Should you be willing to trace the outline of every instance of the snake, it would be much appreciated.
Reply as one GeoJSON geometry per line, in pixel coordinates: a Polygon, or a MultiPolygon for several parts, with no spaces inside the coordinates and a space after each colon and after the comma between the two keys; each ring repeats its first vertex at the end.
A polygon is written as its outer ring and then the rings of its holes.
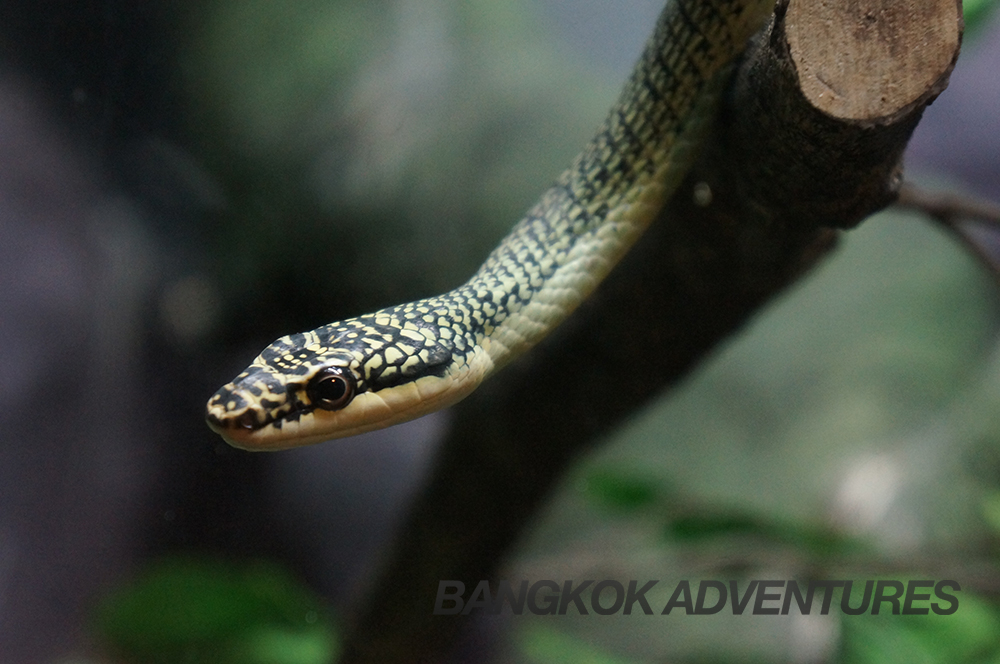
{"type": "Polygon", "coordinates": [[[674,0],[665,7],[615,105],[590,142],[501,241],[467,282],[448,292],[281,337],[264,349],[250,365],[208,400],[206,422],[232,446],[248,450],[279,450],[350,436],[401,423],[455,404],[474,390],[481,382],[536,344],[584,301],[659,213],[691,167],[716,112],[735,61],[774,9],[774,0],[674,0]]]}

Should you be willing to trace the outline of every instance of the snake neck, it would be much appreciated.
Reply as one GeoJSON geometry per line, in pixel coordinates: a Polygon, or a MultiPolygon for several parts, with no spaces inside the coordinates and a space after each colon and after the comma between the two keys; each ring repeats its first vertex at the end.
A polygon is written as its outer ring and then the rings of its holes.
{"type": "Polygon", "coordinates": [[[573,311],[592,291],[653,220],[693,162],[699,141],[712,120],[732,62],[772,10],[773,0],[677,1],[666,8],[617,102],[590,143],[498,246],[468,283],[426,303],[456,310],[462,323],[453,330],[471,348],[484,348],[497,368],[530,347],[573,311]]]}

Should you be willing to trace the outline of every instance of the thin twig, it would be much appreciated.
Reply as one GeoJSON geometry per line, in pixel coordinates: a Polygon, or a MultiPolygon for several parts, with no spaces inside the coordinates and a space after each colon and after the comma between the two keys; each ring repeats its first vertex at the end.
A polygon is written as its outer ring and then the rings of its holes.
{"type": "Polygon", "coordinates": [[[900,189],[897,204],[901,207],[921,212],[953,229],[959,221],[966,220],[980,221],[1000,228],[1000,204],[984,199],[976,198],[970,195],[938,192],[931,191],[909,183],[904,183],[900,189]]]}
{"type": "Polygon", "coordinates": [[[909,183],[904,183],[900,189],[897,205],[923,214],[939,224],[959,240],[966,249],[988,267],[996,280],[1000,283],[1000,262],[996,248],[991,249],[990,245],[995,243],[989,241],[980,233],[974,233],[975,223],[989,228],[991,234],[1000,233],[1000,204],[965,194],[956,194],[930,191],[909,183]]]}

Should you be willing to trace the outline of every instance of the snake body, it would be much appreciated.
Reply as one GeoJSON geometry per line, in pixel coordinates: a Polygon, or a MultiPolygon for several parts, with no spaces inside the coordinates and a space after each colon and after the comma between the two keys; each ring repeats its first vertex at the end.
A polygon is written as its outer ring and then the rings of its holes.
{"type": "Polygon", "coordinates": [[[258,450],[282,449],[360,433],[406,421],[452,404],[469,394],[486,377],[532,346],[582,302],[651,222],[688,170],[701,133],[713,116],[730,65],[773,8],[774,0],[674,0],[661,14],[653,34],[613,109],[591,142],[504,239],[470,280],[450,292],[283,337],[268,346],[250,366],[209,399],[206,418],[210,426],[234,446],[258,450]]]}

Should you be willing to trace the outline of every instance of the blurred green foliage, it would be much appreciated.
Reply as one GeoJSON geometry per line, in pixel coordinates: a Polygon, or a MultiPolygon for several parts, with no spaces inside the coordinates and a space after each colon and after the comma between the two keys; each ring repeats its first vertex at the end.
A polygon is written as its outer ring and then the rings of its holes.
{"type": "Polygon", "coordinates": [[[983,27],[993,15],[999,3],[995,0],[962,0],[963,12],[967,35],[977,36],[979,28],[983,27]]]}
{"type": "Polygon", "coordinates": [[[829,528],[814,524],[778,520],[762,515],[758,516],[744,513],[737,510],[687,514],[676,517],[669,522],[666,529],[668,540],[679,543],[695,544],[711,539],[736,536],[753,537],[764,543],[770,543],[792,547],[819,560],[824,557],[858,551],[862,545],[829,528]]]}
{"type": "Polygon", "coordinates": [[[663,492],[655,480],[642,478],[613,468],[597,468],[587,476],[584,490],[595,504],[627,512],[653,505],[663,492]]]}
{"type": "Polygon", "coordinates": [[[968,594],[963,594],[959,611],[949,616],[928,616],[878,615],[842,616],[839,661],[854,664],[995,664],[1000,662],[1000,614],[996,607],[968,594]]]}
{"type": "Polygon", "coordinates": [[[97,610],[94,629],[102,643],[122,662],[138,664],[329,664],[337,658],[338,640],[332,619],[317,597],[286,572],[273,564],[261,562],[239,565],[229,561],[189,557],[170,557],[151,565],[134,581],[104,597],[97,610]]]}

